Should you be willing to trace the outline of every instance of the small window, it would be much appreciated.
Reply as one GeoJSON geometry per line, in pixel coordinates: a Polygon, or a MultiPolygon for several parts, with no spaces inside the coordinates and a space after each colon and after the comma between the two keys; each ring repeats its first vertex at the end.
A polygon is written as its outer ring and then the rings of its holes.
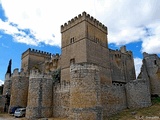
{"type": "Polygon", "coordinates": [[[70,39],[70,43],[74,43],[74,37],[70,39]]]}
{"type": "Polygon", "coordinates": [[[73,64],[75,64],[75,58],[74,58],[70,60],[70,65],[73,64]]]}
{"type": "Polygon", "coordinates": [[[157,65],[157,61],[155,60],[154,59],[154,64],[157,65]]]}

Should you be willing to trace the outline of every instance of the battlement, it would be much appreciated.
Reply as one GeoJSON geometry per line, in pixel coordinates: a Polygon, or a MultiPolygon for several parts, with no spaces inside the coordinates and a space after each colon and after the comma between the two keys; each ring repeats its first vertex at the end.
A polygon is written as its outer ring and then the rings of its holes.
{"type": "Polygon", "coordinates": [[[70,82],[63,81],[60,83],[55,83],[54,88],[54,92],[65,92],[70,90],[70,82]]]}
{"type": "Polygon", "coordinates": [[[145,52],[143,52],[143,57],[144,59],[148,57],[158,57],[157,54],[149,54],[145,52]]]}
{"type": "Polygon", "coordinates": [[[126,50],[126,46],[122,46],[121,48],[120,46],[120,50],[116,49],[116,50],[109,49],[109,50],[111,54],[115,54],[115,57],[117,57],[121,58],[121,54],[125,54],[131,57],[131,59],[133,54],[132,51],[129,50],[129,51],[126,50]]]}
{"type": "Polygon", "coordinates": [[[58,54],[54,54],[50,57],[52,57],[52,59],[59,59],[60,57],[61,56],[57,53],[58,54]]]}
{"type": "Polygon", "coordinates": [[[61,25],[61,32],[63,32],[74,26],[79,23],[83,21],[86,21],[95,26],[107,34],[108,34],[107,29],[107,27],[96,19],[91,16],[85,12],[81,13],[83,14],[80,14],[72,19],[68,21],[68,23],[63,24],[65,25],[61,25]]]}
{"type": "Polygon", "coordinates": [[[47,56],[51,56],[52,54],[48,52],[38,50],[29,48],[30,49],[28,49],[24,52],[22,54],[22,58],[29,54],[38,54],[47,56]]]}
{"type": "Polygon", "coordinates": [[[44,73],[40,73],[37,69],[35,70],[31,70],[30,73],[29,79],[30,77],[30,79],[35,78],[41,78],[52,79],[52,76],[50,74],[44,73]]]}
{"type": "Polygon", "coordinates": [[[10,80],[11,78],[10,73],[6,73],[5,76],[5,80],[10,80]]]}
{"type": "Polygon", "coordinates": [[[70,71],[72,72],[76,72],[81,71],[81,73],[84,68],[84,72],[84,73],[88,72],[97,71],[98,73],[99,69],[98,66],[94,64],[90,63],[76,63],[78,64],[74,64],[70,66],[70,71]],[[87,70],[86,72],[85,70],[86,68],[87,70]]]}
{"type": "Polygon", "coordinates": [[[23,72],[23,70],[20,71],[20,73],[18,68],[14,69],[13,72],[12,77],[19,76],[27,76],[27,73],[23,72]]]}

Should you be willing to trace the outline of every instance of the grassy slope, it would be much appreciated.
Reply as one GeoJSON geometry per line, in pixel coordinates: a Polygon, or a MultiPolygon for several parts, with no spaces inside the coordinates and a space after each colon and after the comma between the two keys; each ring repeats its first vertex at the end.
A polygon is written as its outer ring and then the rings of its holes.
{"type": "Polygon", "coordinates": [[[160,97],[153,99],[152,102],[152,106],[146,108],[136,109],[128,109],[124,110],[121,112],[117,114],[105,119],[106,120],[137,120],[135,119],[140,120],[140,119],[143,120],[160,120],[160,97]]]}

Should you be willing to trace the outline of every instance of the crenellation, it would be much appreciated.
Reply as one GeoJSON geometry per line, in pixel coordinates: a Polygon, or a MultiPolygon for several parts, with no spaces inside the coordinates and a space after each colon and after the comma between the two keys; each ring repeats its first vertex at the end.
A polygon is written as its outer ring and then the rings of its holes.
{"type": "Polygon", "coordinates": [[[19,76],[20,75],[19,70],[18,68],[17,68],[13,70],[13,76],[19,76]]]}
{"type": "Polygon", "coordinates": [[[5,75],[5,80],[10,80],[11,78],[10,74],[8,73],[6,74],[5,75]]]}
{"type": "Polygon", "coordinates": [[[136,79],[133,55],[132,51],[126,50],[126,46],[123,46],[119,49],[113,50],[108,48],[108,41],[107,36],[108,34],[107,27],[96,19],[85,12],[73,18],[63,25],[61,25],[62,41],[62,54],[52,54],[48,52],[29,48],[22,55],[22,64],[20,73],[18,68],[14,69],[14,70],[10,77],[9,74],[5,74],[4,94],[9,93],[11,96],[10,103],[10,107],[19,105],[26,108],[26,119],[37,119],[45,117],[49,118],[50,117],[64,118],[72,120],[103,120],[103,118],[117,113],[127,108],[147,107],[151,105],[151,94],[155,94],[160,96],[160,60],[158,56],[154,54],[143,53],[144,57],[140,78],[136,79]]]}
{"type": "Polygon", "coordinates": [[[51,53],[47,52],[34,49],[29,48],[29,49],[22,53],[22,59],[26,57],[27,55],[34,54],[47,56],[51,56],[51,53]]]}
{"type": "Polygon", "coordinates": [[[52,76],[48,73],[42,73],[37,70],[39,69],[35,70],[31,70],[30,73],[29,79],[30,77],[30,79],[35,78],[48,78],[52,79],[52,76]]]}
{"type": "Polygon", "coordinates": [[[104,32],[108,34],[107,29],[107,27],[96,19],[91,16],[85,12],[83,12],[83,13],[78,15],[78,18],[77,16],[72,19],[68,21],[68,23],[63,24],[65,25],[61,25],[61,32],[64,32],[65,31],[71,27],[72,27],[77,24],[85,20],[91,24],[98,28],[104,32]]]}

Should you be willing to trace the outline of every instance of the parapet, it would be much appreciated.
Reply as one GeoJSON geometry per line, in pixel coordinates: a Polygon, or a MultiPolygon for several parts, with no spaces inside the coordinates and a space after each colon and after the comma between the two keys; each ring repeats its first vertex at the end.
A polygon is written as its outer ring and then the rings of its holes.
{"type": "Polygon", "coordinates": [[[76,71],[84,69],[87,69],[89,73],[89,70],[94,71],[94,70],[98,72],[99,70],[98,66],[94,64],[90,63],[76,63],[78,64],[74,64],[70,66],[70,71],[73,72],[71,71],[76,71]]]}
{"type": "Polygon", "coordinates": [[[17,68],[13,70],[13,72],[12,77],[19,76],[26,76],[26,78],[28,74],[22,71],[19,72],[19,69],[17,68]]]}
{"type": "Polygon", "coordinates": [[[11,80],[11,78],[10,73],[6,73],[5,76],[5,80],[11,80]]]}
{"type": "Polygon", "coordinates": [[[31,70],[30,73],[29,79],[30,77],[30,79],[35,78],[41,78],[52,79],[52,76],[49,74],[45,73],[41,73],[37,70],[31,70]]]}
{"type": "Polygon", "coordinates": [[[87,76],[89,75],[87,74],[94,74],[92,75],[97,74],[99,74],[99,67],[97,65],[90,63],[77,63],[70,66],[70,72],[71,78],[83,78],[87,76]]]}
{"type": "Polygon", "coordinates": [[[22,54],[22,58],[31,53],[34,54],[39,54],[47,56],[51,56],[52,54],[48,52],[38,50],[29,48],[30,49],[28,49],[24,52],[22,54]]]}
{"type": "Polygon", "coordinates": [[[157,54],[149,54],[145,52],[143,52],[143,57],[144,59],[148,57],[158,57],[157,54]]]}
{"type": "Polygon", "coordinates": [[[108,34],[107,29],[107,27],[96,19],[91,16],[85,12],[81,13],[83,14],[80,14],[72,19],[68,21],[68,23],[63,24],[65,25],[61,25],[61,33],[74,26],[79,23],[83,21],[86,21],[90,23],[100,29],[107,34],[108,34]]]}

